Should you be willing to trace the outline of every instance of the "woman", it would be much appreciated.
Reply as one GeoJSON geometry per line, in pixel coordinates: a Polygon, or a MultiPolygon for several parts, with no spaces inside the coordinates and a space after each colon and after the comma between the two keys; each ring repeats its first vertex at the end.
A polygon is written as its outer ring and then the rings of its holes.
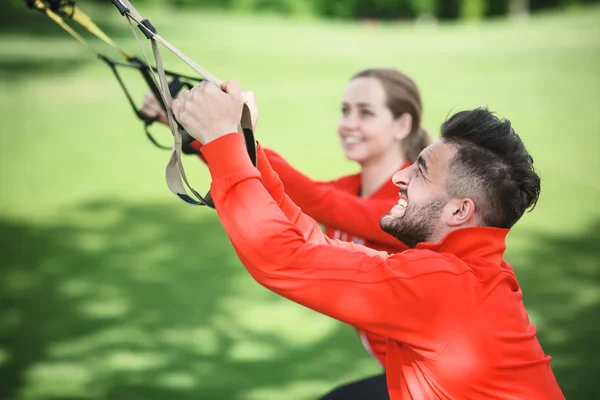
{"type": "MultiPolygon", "coordinates": [[[[360,173],[344,176],[332,181],[314,181],[295,169],[274,151],[265,149],[269,161],[282,180],[287,194],[307,214],[325,226],[326,234],[331,238],[354,242],[391,253],[405,251],[406,247],[380,229],[379,220],[398,200],[397,188],[392,182],[391,177],[395,172],[412,164],[421,152],[431,141],[429,136],[421,127],[422,104],[419,91],[413,80],[396,69],[366,69],[354,75],[347,86],[342,103],[342,111],[337,128],[344,154],[347,159],[357,162],[361,168],[360,173]]],[[[341,387],[327,394],[323,399],[388,399],[388,394],[384,374],[341,387]]],[[[371,333],[358,330],[361,341],[369,353],[385,368],[385,339],[371,333]]],[[[152,94],[147,96],[141,111],[150,116],[157,116],[161,122],[166,123],[166,115],[152,94]]],[[[246,100],[251,112],[255,127],[258,114],[253,94],[245,92],[246,100]]],[[[194,142],[191,146],[200,151],[200,143],[194,142]]]]}

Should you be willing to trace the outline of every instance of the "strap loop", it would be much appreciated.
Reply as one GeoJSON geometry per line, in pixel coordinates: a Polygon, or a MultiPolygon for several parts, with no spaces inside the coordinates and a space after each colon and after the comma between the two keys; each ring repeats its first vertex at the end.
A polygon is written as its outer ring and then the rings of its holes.
{"type": "MultiPolygon", "coordinates": [[[[148,64],[150,64],[137,35],[133,27],[132,21],[137,23],[138,27],[150,41],[157,70],[160,94],[165,105],[170,126],[174,139],[174,143],[165,173],[168,187],[173,193],[188,204],[199,205],[206,205],[212,208],[215,207],[209,192],[203,197],[189,185],[181,160],[182,144],[182,136],[184,132],[174,118],[171,111],[172,97],[167,85],[161,57],[156,43],[159,43],[181,59],[205,79],[220,87],[221,81],[195,63],[158,34],[152,26],[133,6],[129,0],[113,0],[113,5],[120,3],[129,10],[123,13],[128,21],[148,64]],[[186,191],[186,186],[199,201],[194,200],[186,191]]],[[[244,106],[238,132],[244,136],[249,156],[253,164],[256,165],[256,146],[252,129],[250,112],[246,104],[244,106]]]]}
{"type": "MultiPolygon", "coordinates": [[[[74,0],[25,0],[26,6],[36,9],[46,15],[108,65],[113,72],[135,113],[144,123],[144,129],[149,140],[157,146],[164,149],[169,149],[158,143],[149,132],[148,127],[157,119],[147,117],[140,113],[117,70],[117,66],[138,69],[167,114],[174,141],[166,171],[167,186],[178,197],[189,204],[215,207],[209,192],[203,197],[189,185],[181,161],[182,146],[185,146],[185,153],[190,153],[189,146],[193,139],[174,118],[171,110],[172,98],[176,96],[182,88],[191,88],[192,84],[186,81],[201,81],[205,79],[220,87],[221,81],[194,62],[160,36],[150,22],[141,16],[128,0],[111,0],[121,15],[126,17],[142,51],[146,63],[121,48],[113,41],[85,14],[76,7],[74,0]],[[120,53],[127,60],[128,64],[119,63],[98,52],[80,35],[68,25],[58,14],[67,16],[120,53]],[[167,71],[163,67],[157,44],[158,43],[165,47],[182,60],[203,78],[186,76],[167,71]],[[152,67],[134,28],[132,22],[136,23],[138,27],[151,42],[156,67],[152,67]],[[186,186],[198,200],[193,199],[186,191],[186,186]],[[167,76],[173,78],[169,83],[167,76]]],[[[249,109],[244,105],[238,132],[244,136],[249,156],[253,164],[256,165],[256,145],[253,134],[249,109]]]]}

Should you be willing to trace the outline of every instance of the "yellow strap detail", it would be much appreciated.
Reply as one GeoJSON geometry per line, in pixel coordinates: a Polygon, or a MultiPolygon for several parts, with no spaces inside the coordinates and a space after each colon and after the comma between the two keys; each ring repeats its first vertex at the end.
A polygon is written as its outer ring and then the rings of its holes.
{"type": "Polygon", "coordinates": [[[91,33],[112,47],[128,59],[134,58],[134,56],[125,50],[120,47],[107,35],[82,11],[74,5],[68,5],[64,7],[65,13],[70,16],[73,20],[86,29],[91,33]]]}

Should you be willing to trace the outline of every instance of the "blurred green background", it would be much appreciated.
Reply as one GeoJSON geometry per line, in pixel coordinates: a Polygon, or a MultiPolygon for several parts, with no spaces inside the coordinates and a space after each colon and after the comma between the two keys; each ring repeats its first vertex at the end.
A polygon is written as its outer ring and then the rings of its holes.
{"type": "MultiPolygon", "coordinates": [[[[163,179],[168,153],[151,146],[109,69],[48,19],[15,1],[5,4],[0,33],[0,251],[0,399],[266,399],[312,399],[343,382],[380,372],[351,328],[278,297],[256,284],[238,261],[213,211],[187,206],[170,194],[163,179]]],[[[528,4],[534,12],[488,18],[490,2],[409,2],[413,10],[385,22],[355,11],[361,1],[328,2],[347,13],[255,7],[258,1],[223,2],[221,7],[181,8],[184,2],[146,1],[137,6],[170,42],[221,79],[237,78],[243,89],[255,91],[261,111],[257,138],[314,178],[327,179],[358,170],[342,156],[335,131],[342,94],[351,74],[368,67],[396,67],[411,75],[419,85],[424,98],[424,124],[436,138],[439,125],[454,111],[484,105],[510,119],[530,149],[543,180],[540,203],[510,234],[506,259],[514,265],[524,292],[524,300],[567,399],[599,399],[600,353],[600,199],[600,6],[556,1],[545,8],[533,1],[528,4]],[[440,11],[440,4],[450,7],[449,15],[440,11]]],[[[140,55],[126,22],[109,3],[78,2],[120,45],[140,55]]],[[[204,165],[192,157],[184,159],[186,171],[196,189],[207,190],[210,180],[204,165]]],[[[123,74],[140,103],[146,89],[141,78],[133,72],[123,74]]],[[[165,50],[166,65],[183,73],[193,72],[165,50]]],[[[161,142],[169,144],[170,131],[153,127],[161,142]]],[[[100,50],[119,59],[109,48],[94,40],[100,50]]],[[[496,2],[496,9],[508,11],[507,2],[496,2]]]]}

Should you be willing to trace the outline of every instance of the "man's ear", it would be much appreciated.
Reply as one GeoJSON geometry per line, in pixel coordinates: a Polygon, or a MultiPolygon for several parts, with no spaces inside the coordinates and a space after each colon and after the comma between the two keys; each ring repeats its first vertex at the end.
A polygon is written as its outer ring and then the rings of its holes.
{"type": "Polygon", "coordinates": [[[474,201],[470,198],[465,198],[461,199],[451,199],[448,204],[449,208],[449,212],[446,219],[446,223],[450,226],[455,227],[466,225],[473,225],[476,217],[475,213],[476,211],[474,201]]]}
{"type": "Polygon", "coordinates": [[[396,126],[396,132],[393,139],[400,141],[404,140],[410,133],[412,129],[412,116],[408,113],[403,113],[400,117],[396,118],[395,122],[396,126]]]}

